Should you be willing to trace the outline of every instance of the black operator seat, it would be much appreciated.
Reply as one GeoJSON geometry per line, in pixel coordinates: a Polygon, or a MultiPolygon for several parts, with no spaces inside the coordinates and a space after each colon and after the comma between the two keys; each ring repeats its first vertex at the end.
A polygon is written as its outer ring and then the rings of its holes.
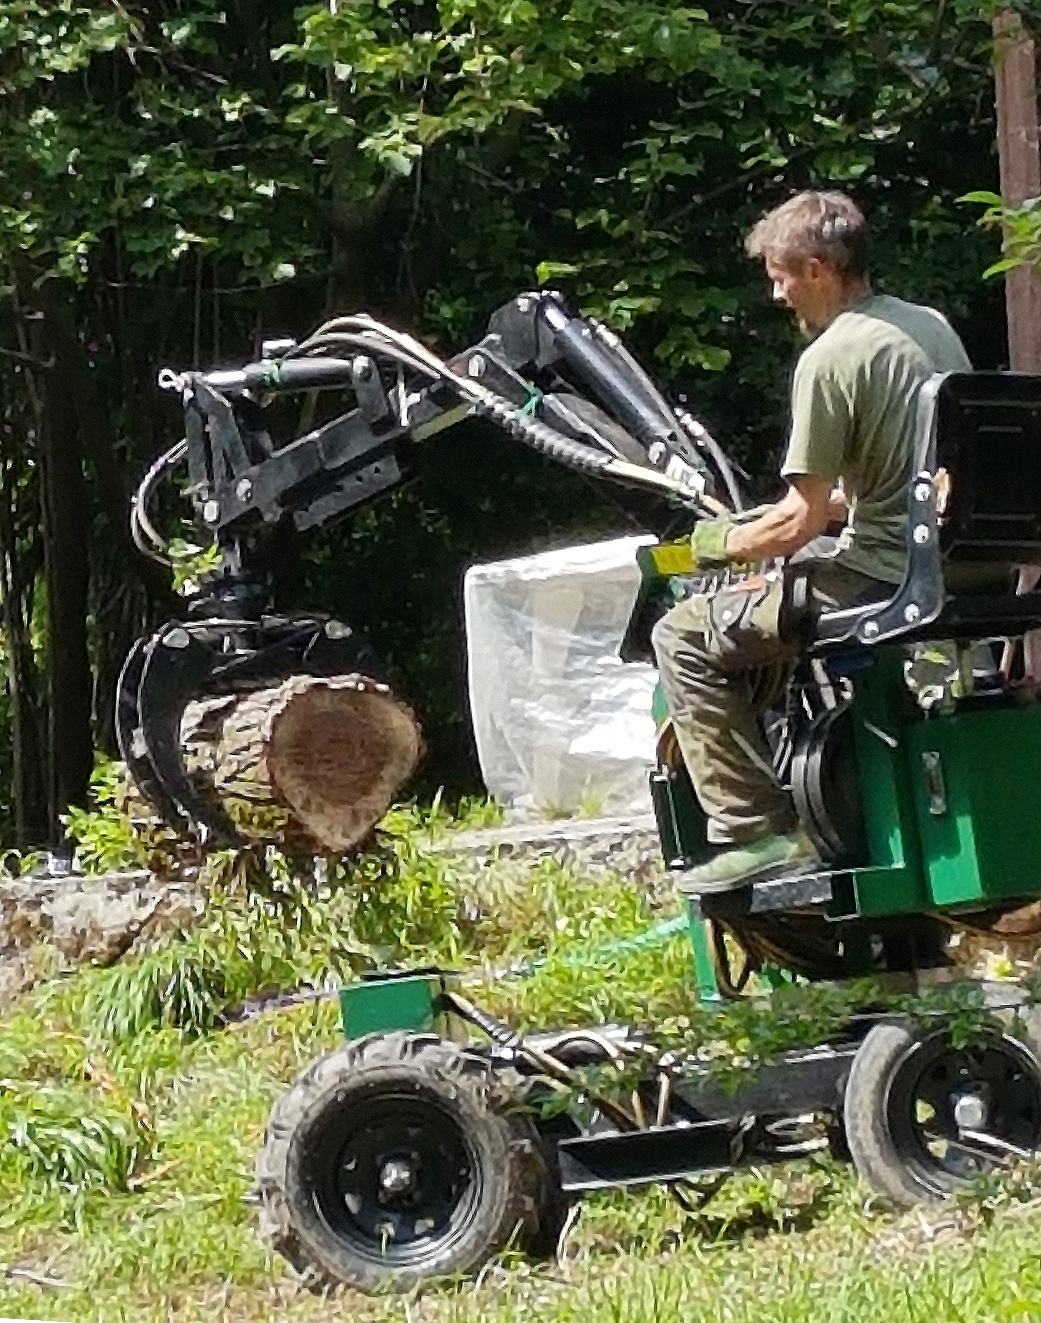
{"type": "Polygon", "coordinates": [[[1041,627],[1041,591],[1015,593],[1016,567],[1041,565],[1041,375],[988,372],[938,374],[928,381],[920,393],[914,461],[908,496],[908,567],[904,581],[889,599],[820,615],[809,628],[807,646],[812,656],[877,645],[893,640],[938,639],[968,640],[993,635],[1016,636],[1041,627]]]}

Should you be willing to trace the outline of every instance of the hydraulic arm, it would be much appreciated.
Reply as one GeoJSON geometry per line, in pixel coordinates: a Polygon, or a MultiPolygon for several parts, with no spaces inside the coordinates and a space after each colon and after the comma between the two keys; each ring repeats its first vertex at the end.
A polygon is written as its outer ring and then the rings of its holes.
{"type": "Polygon", "coordinates": [[[166,562],[168,549],[152,522],[151,505],[160,482],[185,464],[195,517],[219,550],[219,563],[186,605],[186,620],[167,625],[132,648],[120,680],[116,724],[120,748],[138,785],[161,815],[182,831],[202,824],[219,841],[237,842],[237,832],[218,805],[197,796],[178,748],[180,723],[187,702],[208,695],[247,692],[296,673],[331,675],[374,669],[363,644],[348,626],[319,615],[285,616],[270,613],[267,586],[259,570],[264,539],[288,524],[300,531],[322,525],[386,493],[405,477],[414,445],[468,417],[484,418],[517,440],[575,470],[640,489],[701,515],[741,506],[741,491],[724,454],[700,424],[672,407],[614,333],[593,320],[573,316],[555,293],[523,293],[495,312],[481,341],[446,361],[415,339],[363,315],[333,319],[302,342],[266,342],[260,360],[229,370],[160,374],[159,386],[179,392],[184,410],[184,437],[150,468],[134,497],[130,518],[136,544],[145,554],[166,562]],[[352,407],[283,445],[272,440],[268,410],[281,396],[336,391],[352,407]]]}

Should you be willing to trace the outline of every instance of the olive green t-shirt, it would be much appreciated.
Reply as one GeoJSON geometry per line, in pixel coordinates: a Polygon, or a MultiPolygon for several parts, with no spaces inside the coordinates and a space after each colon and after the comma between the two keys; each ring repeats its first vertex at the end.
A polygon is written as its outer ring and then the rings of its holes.
{"type": "Polygon", "coordinates": [[[842,565],[889,583],[901,583],[905,569],[908,494],[916,426],[917,399],[921,386],[933,373],[972,370],[961,341],[941,312],[885,295],[869,295],[837,316],[803,352],[797,363],[792,387],[792,425],[782,476],[814,475],[835,483],[841,478],[851,509],[852,544],[839,554],[842,565]]]}

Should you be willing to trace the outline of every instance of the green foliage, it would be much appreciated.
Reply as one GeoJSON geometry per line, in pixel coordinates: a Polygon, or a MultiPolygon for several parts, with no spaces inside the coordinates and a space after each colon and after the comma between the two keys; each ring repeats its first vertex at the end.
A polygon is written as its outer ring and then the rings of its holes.
{"type": "Polygon", "coordinates": [[[9,1181],[30,1183],[37,1197],[68,1195],[78,1197],[92,1190],[124,1191],[148,1145],[140,1124],[128,1110],[67,1087],[25,1088],[5,1083],[0,1094],[0,1173],[5,1170],[9,1181]]]}
{"type": "MultiPolygon", "coordinates": [[[[68,1012],[74,1022],[108,1042],[122,1042],[165,1025],[193,1036],[210,1032],[247,1003],[304,986],[317,988],[341,981],[363,968],[418,960],[459,961],[479,921],[479,911],[466,902],[451,855],[431,849],[451,825],[494,822],[502,813],[494,805],[462,804],[460,820],[436,800],[431,808],[406,807],[392,811],[381,826],[375,849],[356,858],[303,871],[272,851],[223,851],[205,859],[199,880],[207,901],[203,923],[139,958],[91,974],[68,1012]]],[[[68,823],[80,866],[91,872],[144,864],[176,875],[181,865],[178,847],[166,834],[138,833],[119,808],[126,771],[118,764],[101,762],[93,777],[94,808],[70,812],[68,823]]],[[[58,1005],[64,1004],[65,989],[58,985],[58,1005]]]]}
{"type": "Polygon", "coordinates": [[[198,927],[137,959],[94,973],[86,982],[79,1008],[72,1012],[74,1022],[107,1042],[125,1041],[164,1025],[189,1035],[202,1035],[221,1025],[246,1003],[303,986],[318,987],[331,980],[340,981],[374,962],[373,956],[350,930],[350,907],[337,892],[316,892],[307,880],[291,876],[285,869],[270,874],[252,858],[236,860],[234,885],[222,885],[215,875],[208,879],[211,892],[204,919],[198,927]]]}
{"type": "Polygon", "coordinates": [[[1021,267],[1035,267],[1041,264],[1041,198],[1031,198],[1016,206],[1006,206],[999,194],[986,190],[975,190],[965,194],[961,201],[982,206],[984,210],[976,223],[984,229],[1001,231],[1001,256],[987,267],[983,274],[985,278],[991,278],[1021,267]]]}
{"type": "MultiPolygon", "coordinates": [[[[151,953],[132,963],[118,965],[95,980],[83,1001],[85,1022],[94,1025],[105,1040],[119,1042],[165,1023],[192,1034],[212,1030],[220,1021],[242,972],[240,959],[229,966],[225,963],[226,952],[208,935],[178,941],[161,952],[151,953]]],[[[259,964],[269,968],[272,962],[253,949],[246,958],[247,967],[252,970],[259,964]]]]}
{"type": "Polygon", "coordinates": [[[220,563],[220,550],[214,543],[204,547],[182,538],[174,538],[167,544],[167,551],[174,564],[173,587],[176,592],[188,596],[198,591],[200,578],[218,567],[220,563]]]}
{"type": "Polygon", "coordinates": [[[55,1199],[74,1210],[81,1208],[83,1196],[92,1191],[125,1192],[135,1171],[151,1154],[154,1141],[150,1113],[141,1100],[140,1079],[121,1085],[113,1076],[98,1048],[63,1020],[45,1002],[35,1009],[22,1008],[5,1016],[0,1029],[0,1180],[9,1191],[20,1189],[43,1203],[55,1199]]]}
{"type": "Polygon", "coordinates": [[[90,784],[91,804],[84,808],[71,805],[64,819],[67,835],[75,845],[78,865],[84,872],[97,873],[147,866],[149,862],[148,837],[135,829],[131,820],[120,808],[125,793],[127,773],[124,765],[117,761],[100,757],[96,761],[90,784]]]}
{"type": "MultiPolygon", "coordinates": [[[[962,984],[888,997],[869,985],[790,987],[704,1013],[692,1001],[689,947],[680,932],[653,946],[632,940],[664,916],[652,892],[621,876],[589,875],[548,862],[529,869],[498,862],[474,885],[450,859],[451,819],[439,805],[398,810],[385,825],[382,853],[356,867],[300,878],[279,860],[230,855],[216,861],[207,881],[211,909],[197,930],[106,969],[89,969],[45,983],[4,1009],[0,1023],[0,1260],[12,1274],[3,1300],[9,1311],[45,1318],[57,1299],[63,1318],[199,1316],[222,1308],[229,1318],[317,1319],[329,1304],[287,1291],[283,1266],[263,1251],[255,1235],[251,1169],[269,1109],[287,1083],[340,1037],[334,997],[282,1009],[271,993],[332,984],[371,961],[454,959],[473,999],[527,1027],[620,1017],[651,1028],[664,1048],[693,1054],[727,1084],[780,1053],[840,1029],[854,1007],[904,1014],[929,1027],[944,1019],[968,1042],[990,1013],[962,984]]],[[[874,1207],[833,1162],[743,1172],[699,1213],[688,1217],[661,1192],[592,1197],[568,1240],[563,1265],[548,1274],[504,1260],[491,1283],[450,1285],[422,1297],[422,1309],[439,1317],[510,1323],[535,1312],[555,1323],[689,1318],[691,1298],[712,1323],[752,1323],[767,1314],[796,1323],[888,1317],[998,1317],[1012,1280],[1025,1317],[1041,1294],[1037,1265],[1036,1170],[1027,1167],[979,1185],[978,1199],[932,1217],[895,1218],[874,1207]]],[[[351,1301],[361,1323],[392,1323],[401,1306],[378,1299],[351,1301]]],[[[602,1071],[586,1085],[601,1092],[624,1091],[633,1081],[602,1071]]]]}
{"type": "MultiPolygon", "coordinates": [[[[132,577],[119,478],[135,475],[175,436],[181,420],[154,393],[156,363],[186,366],[247,355],[259,331],[305,332],[322,312],[370,309],[447,345],[469,342],[498,303],[534,279],[552,283],[621,329],[675,391],[684,394],[764,486],[771,484],[794,338],[788,323],[766,310],[759,271],[741,257],[741,236],[755,216],[795,186],[852,186],[875,222],[877,276],[885,288],[942,304],[967,331],[981,365],[1001,359],[1001,330],[976,285],[990,240],[964,222],[954,200],[993,177],[989,5],[890,0],[882,24],[870,0],[835,0],[809,7],[572,0],[547,10],[526,0],[445,0],[437,5],[364,3],[259,6],[246,0],[170,0],[160,8],[133,0],[25,0],[0,7],[5,132],[0,139],[0,304],[5,315],[4,349],[20,355],[40,326],[36,306],[45,293],[76,331],[64,348],[63,386],[95,433],[80,457],[88,478],[92,652],[100,695],[148,612],[132,577]]],[[[473,784],[472,752],[458,695],[464,678],[456,590],[466,563],[630,527],[615,498],[472,428],[442,438],[418,461],[420,484],[309,540],[301,564],[275,567],[286,604],[322,605],[370,633],[425,719],[433,752],[431,783],[473,784]],[[387,566],[409,564],[388,592],[387,566]]],[[[48,373],[8,354],[0,358],[0,393],[25,438],[10,485],[32,494],[34,411],[48,373]]],[[[31,581],[39,572],[39,520],[29,519],[15,540],[31,581]]],[[[188,536],[177,586],[200,568],[188,536]]]]}

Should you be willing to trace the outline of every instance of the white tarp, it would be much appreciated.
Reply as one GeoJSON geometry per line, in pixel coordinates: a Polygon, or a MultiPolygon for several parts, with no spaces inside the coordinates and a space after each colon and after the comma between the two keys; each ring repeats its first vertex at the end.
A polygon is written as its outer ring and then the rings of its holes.
{"type": "Polygon", "coordinates": [[[482,773],[489,793],[503,804],[543,811],[636,812],[649,808],[647,774],[654,757],[654,729],[650,708],[656,673],[650,665],[621,662],[617,654],[640,584],[635,549],[653,539],[629,537],[473,567],[465,575],[464,594],[471,715],[482,773]]]}

